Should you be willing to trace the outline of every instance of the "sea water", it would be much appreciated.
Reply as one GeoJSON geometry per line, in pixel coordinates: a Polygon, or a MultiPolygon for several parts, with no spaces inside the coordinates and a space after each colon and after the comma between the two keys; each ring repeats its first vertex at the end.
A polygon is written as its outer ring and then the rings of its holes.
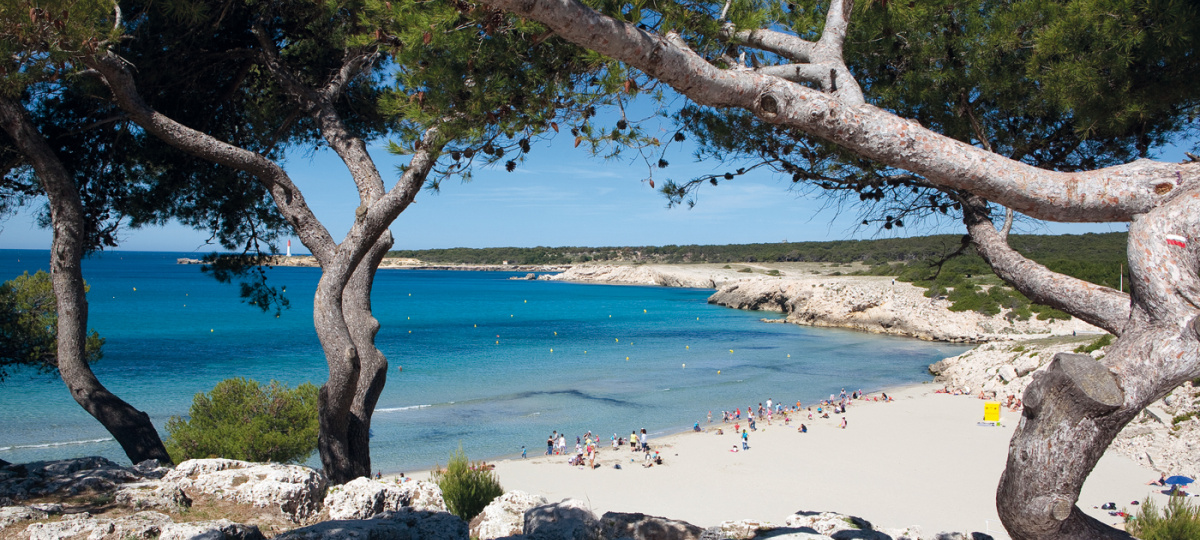
{"type": "MultiPolygon", "coordinates": [[[[400,270],[379,270],[372,295],[374,313],[382,325],[376,343],[390,361],[386,384],[373,417],[372,467],[387,472],[432,468],[460,446],[475,460],[517,455],[524,445],[533,456],[545,452],[545,439],[554,429],[572,438],[590,431],[606,440],[645,428],[653,436],[684,430],[714,414],[767,402],[811,403],[842,391],[871,391],[929,380],[928,364],[967,350],[962,346],[848,331],[763,323],[761,314],[707,304],[711,290],[511,280],[513,273],[400,270]]],[[[92,367],[107,388],[149,415],[161,432],[170,416],[185,416],[194,395],[229,377],[322,384],[328,370],[312,324],[312,299],[320,269],[281,267],[269,270],[269,283],[285,287],[292,307],[278,316],[242,302],[236,284],[220,284],[193,265],[176,264],[179,253],[115,252],[94,256],[83,263],[90,310],[89,326],[105,337],[104,357],[92,367]]],[[[106,431],[73,401],[59,378],[21,370],[0,384],[0,459],[16,462],[94,455],[128,461],[106,431]]],[[[0,250],[0,280],[48,267],[48,251],[0,250]]]]}

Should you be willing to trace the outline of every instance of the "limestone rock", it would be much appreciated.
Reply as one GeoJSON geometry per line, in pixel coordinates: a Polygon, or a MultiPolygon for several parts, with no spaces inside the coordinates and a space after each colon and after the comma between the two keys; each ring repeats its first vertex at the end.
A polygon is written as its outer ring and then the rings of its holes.
{"type": "Polygon", "coordinates": [[[831,512],[805,512],[794,514],[785,519],[785,527],[803,530],[810,530],[837,540],[854,538],[868,540],[892,540],[891,536],[879,531],[875,531],[871,523],[862,518],[831,512]]]}
{"type": "Polygon", "coordinates": [[[400,490],[405,498],[404,506],[410,507],[414,510],[423,510],[435,512],[446,512],[447,508],[440,488],[435,483],[424,481],[410,481],[399,485],[400,490]]]}
{"type": "Polygon", "coordinates": [[[81,537],[90,540],[112,540],[151,539],[159,537],[164,526],[168,525],[172,522],[166,514],[148,511],[113,519],[97,518],[85,513],[65,516],[59,521],[33,524],[26,528],[25,533],[30,540],[59,540],[65,538],[81,537]]]}
{"type": "Polygon", "coordinates": [[[169,524],[162,527],[158,540],[265,540],[264,536],[256,526],[239,524],[226,519],[218,520],[169,524]]]}
{"type": "Polygon", "coordinates": [[[537,507],[526,512],[523,534],[531,540],[600,540],[602,523],[583,501],[572,499],[566,499],[561,502],[537,507]]]}
{"type": "Polygon", "coordinates": [[[445,512],[416,511],[405,509],[398,512],[385,512],[364,520],[346,520],[328,521],[285,532],[275,537],[275,540],[348,540],[352,539],[373,540],[467,540],[468,536],[467,524],[456,516],[445,512]]]}
{"type": "Polygon", "coordinates": [[[172,470],[171,468],[162,466],[157,459],[147,459],[131,467],[132,470],[144,478],[156,479],[160,479],[172,470]]]}
{"type": "Polygon", "coordinates": [[[402,484],[378,481],[361,477],[330,490],[324,501],[324,506],[327,510],[330,518],[336,520],[365,519],[384,511],[398,511],[405,507],[411,507],[415,510],[446,511],[445,504],[437,485],[429,482],[409,482],[402,484]]]}
{"type": "Polygon", "coordinates": [[[626,538],[634,540],[699,540],[705,529],[686,522],[636,513],[607,512],[601,518],[603,538],[609,539],[626,538]]]}
{"type": "Polygon", "coordinates": [[[705,539],[712,538],[738,540],[754,538],[761,530],[775,528],[768,523],[756,520],[739,520],[737,521],[725,521],[716,526],[705,531],[703,535],[705,539]]]}
{"type": "Polygon", "coordinates": [[[1000,366],[996,374],[1006,383],[1011,382],[1017,378],[1017,372],[1014,366],[1006,364],[1007,365],[1000,366]]]}
{"type": "Polygon", "coordinates": [[[180,464],[163,478],[163,482],[173,482],[185,491],[194,491],[263,508],[276,508],[297,522],[313,516],[318,513],[325,494],[327,481],[321,472],[302,466],[267,463],[261,464],[225,459],[200,459],[186,461],[180,464]]]}
{"type": "Polygon", "coordinates": [[[0,478],[0,499],[7,498],[18,500],[51,495],[74,495],[82,493],[113,490],[119,484],[141,481],[143,477],[134,470],[122,467],[107,459],[95,456],[63,460],[33,462],[22,465],[11,465],[4,468],[4,473],[0,478]]]}
{"type": "Polygon", "coordinates": [[[170,482],[145,482],[141,483],[123,485],[115,492],[114,499],[116,503],[138,509],[145,509],[154,508],[168,510],[190,507],[191,503],[190,499],[177,484],[170,482]]]}
{"type": "Polygon", "coordinates": [[[1037,358],[1033,356],[1029,356],[1027,357],[1021,357],[1017,362],[1015,366],[1015,370],[1017,377],[1024,377],[1030,373],[1037,370],[1040,366],[1040,364],[1037,358]]]}
{"type": "Polygon", "coordinates": [[[26,506],[8,506],[6,507],[0,507],[0,532],[18,522],[35,520],[48,518],[48,513],[26,506]]]}
{"type": "Polygon", "coordinates": [[[528,510],[548,504],[544,497],[532,495],[521,491],[513,491],[506,493],[495,499],[485,507],[479,515],[472,519],[470,526],[470,537],[482,540],[488,540],[521,534],[524,529],[525,521],[525,514],[528,510]]]}
{"type": "Polygon", "coordinates": [[[993,540],[993,537],[984,533],[978,532],[967,533],[955,532],[939,532],[933,538],[933,540],[993,540]]]}

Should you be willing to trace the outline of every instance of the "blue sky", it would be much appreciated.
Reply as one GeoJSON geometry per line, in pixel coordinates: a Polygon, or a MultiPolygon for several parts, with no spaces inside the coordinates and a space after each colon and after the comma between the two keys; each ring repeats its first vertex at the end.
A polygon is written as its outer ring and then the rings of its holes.
{"type": "MultiPolygon", "coordinates": [[[[914,227],[891,231],[857,225],[861,218],[854,208],[830,208],[825,200],[801,197],[788,189],[791,181],[766,173],[741,177],[716,187],[704,186],[695,208],[667,208],[666,199],[642,180],[649,174],[644,161],[625,159],[604,161],[573,145],[572,138],[564,135],[547,143],[536,144],[528,159],[510,174],[501,167],[478,168],[472,182],[445,181],[439,193],[423,191],[392,227],[396,250],[458,247],[605,246],[742,243],[880,238],[908,234],[962,233],[961,224],[947,221],[942,227],[914,227]]],[[[295,154],[284,165],[317,215],[337,239],[346,234],[359,201],[344,164],[328,150],[314,156],[295,154]]],[[[120,250],[209,253],[217,248],[206,244],[207,234],[177,225],[137,230],[123,229],[120,250]]],[[[0,249],[48,249],[50,232],[37,227],[29,213],[21,213],[0,224],[0,249]]],[[[654,170],[656,184],[670,178],[680,180],[729,169],[720,163],[697,163],[692,156],[693,148],[685,142],[666,154],[671,167],[654,170]]],[[[1019,232],[1043,234],[1125,231],[1125,224],[1028,224],[1019,232]]],[[[391,156],[378,145],[371,151],[385,177],[395,179],[397,166],[408,159],[391,156]]],[[[1162,158],[1177,160],[1183,152],[1171,149],[1162,158]]],[[[307,253],[306,249],[293,237],[293,253],[307,253]]]]}

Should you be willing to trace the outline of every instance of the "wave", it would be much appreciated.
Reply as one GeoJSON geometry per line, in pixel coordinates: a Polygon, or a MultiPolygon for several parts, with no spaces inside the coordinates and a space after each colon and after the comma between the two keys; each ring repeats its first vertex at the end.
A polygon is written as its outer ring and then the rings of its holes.
{"type": "Polygon", "coordinates": [[[88,444],[112,441],[111,437],[102,438],[82,440],[58,442],[38,444],[22,445],[16,445],[0,447],[0,451],[7,451],[23,449],[29,449],[48,448],[64,446],[88,444]]]}
{"type": "Polygon", "coordinates": [[[420,405],[415,405],[402,407],[384,408],[379,408],[375,409],[374,413],[387,412],[396,412],[408,410],[428,408],[433,406],[429,404],[422,404],[420,405]]]}

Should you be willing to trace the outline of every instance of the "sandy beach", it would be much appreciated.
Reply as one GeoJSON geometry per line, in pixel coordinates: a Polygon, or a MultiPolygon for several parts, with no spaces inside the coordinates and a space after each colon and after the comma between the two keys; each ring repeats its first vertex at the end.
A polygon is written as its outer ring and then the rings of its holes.
{"type": "MultiPolygon", "coordinates": [[[[842,415],[802,420],[810,430],[799,434],[795,417],[791,425],[758,423],[758,430],[750,433],[749,451],[730,452],[740,441],[728,424],[719,436],[720,411],[714,411],[714,423],[706,423],[704,410],[696,414],[705,432],[689,432],[650,440],[663,457],[664,465],[644,468],[641,454],[631,453],[627,446],[613,452],[609,443],[613,427],[595,426],[601,437],[600,467],[594,470],[567,465],[565,456],[543,456],[545,446],[531,440],[528,459],[511,459],[494,463],[504,488],[541,495],[554,502],[567,498],[583,500],[598,514],[608,511],[639,512],[684,520],[707,528],[726,520],[752,519],[781,525],[788,515],[802,511],[832,511],[861,517],[882,528],[918,527],[925,535],[943,531],[979,531],[1007,539],[995,511],[994,496],[1018,414],[1004,409],[1000,426],[980,426],[985,402],[973,397],[936,394],[932,383],[894,390],[892,403],[857,401],[842,415]],[[848,421],[847,429],[837,427],[843,415],[848,421]]],[[[1167,499],[1145,483],[1158,475],[1111,451],[1100,462],[1083,489],[1078,506],[1111,525],[1122,520],[1096,508],[1108,501],[1135,511],[1130,502],[1153,494],[1161,504],[1167,499]]],[[[617,433],[628,438],[630,425],[617,433]]]]}

